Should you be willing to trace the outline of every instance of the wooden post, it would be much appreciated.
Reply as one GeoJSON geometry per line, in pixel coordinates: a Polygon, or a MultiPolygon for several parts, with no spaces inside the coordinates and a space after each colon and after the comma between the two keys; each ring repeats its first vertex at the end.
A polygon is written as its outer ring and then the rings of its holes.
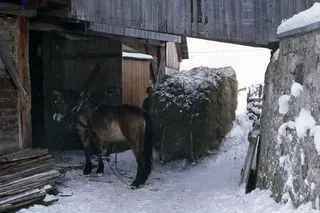
{"type": "Polygon", "coordinates": [[[20,117],[22,133],[22,144],[20,144],[20,149],[31,148],[32,146],[32,134],[31,111],[31,85],[29,65],[29,22],[27,17],[23,16],[17,16],[17,23],[19,33],[16,38],[16,45],[17,49],[16,54],[17,67],[20,79],[27,94],[29,98],[27,99],[23,98],[23,94],[19,91],[19,101],[18,103],[20,107],[20,117]]]}
{"type": "Polygon", "coordinates": [[[241,173],[240,181],[239,185],[245,184],[246,185],[247,185],[249,178],[252,165],[254,157],[256,154],[257,149],[256,151],[257,144],[259,140],[260,136],[260,125],[256,120],[253,125],[253,130],[249,132],[248,139],[249,144],[247,153],[246,155],[244,167],[242,172],[241,173]]]}

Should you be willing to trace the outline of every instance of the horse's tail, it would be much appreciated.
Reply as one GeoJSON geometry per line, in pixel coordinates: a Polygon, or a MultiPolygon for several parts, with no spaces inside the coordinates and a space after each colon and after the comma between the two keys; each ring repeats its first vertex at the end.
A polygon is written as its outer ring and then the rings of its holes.
{"type": "Polygon", "coordinates": [[[144,116],[146,123],[143,150],[144,160],[146,176],[148,177],[150,175],[152,168],[153,150],[153,126],[151,116],[146,112],[144,112],[144,116]]]}

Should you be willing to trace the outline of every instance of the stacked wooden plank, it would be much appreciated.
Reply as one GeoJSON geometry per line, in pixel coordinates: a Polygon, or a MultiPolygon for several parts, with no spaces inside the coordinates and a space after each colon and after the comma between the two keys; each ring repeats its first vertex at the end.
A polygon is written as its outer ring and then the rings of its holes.
{"type": "Polygon", "coordinates": [[[50,155],[46,149],[27,149],[0,157],[0,212],[6,212],[6,211],[38,202],[43,201],[49,191],[50,192],[53,188],[54,184],[60,176],[60,172],[53,169],[54,164],[54,160],[51,154],[50,155]]]}
{"type": "Polygon", "coordinates": [[[240,185],[245,183],[246,193],[248,193],[256,188],[256,178],[257,172],[256,174],[258,164],[257,159],[257,154],[258,148],[260,141],[260,119],[262,110],[263,102],[264,84],[257,84],[249,87],[247,95],[247,112],[250,120],[253,120],[252,129],[248,135],[248,140],[249,144],[245,160],[244,167],[241,172],[241,176],[240,185]],[[255,159],[255,164],[254,162],[255,159]]]}
{"type": "Polygon", "coordinates": [[[259,84],[249,87],[247,97],[247,108],[249,119],[254,120],[259,120],[261,115],[263,99],[263,93],[264,85],[262,84],[259,84]]]}

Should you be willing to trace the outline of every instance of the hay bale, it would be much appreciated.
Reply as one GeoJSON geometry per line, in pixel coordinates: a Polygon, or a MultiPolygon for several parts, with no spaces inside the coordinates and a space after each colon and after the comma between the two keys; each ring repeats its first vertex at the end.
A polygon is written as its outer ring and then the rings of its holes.
{"type": "Polygon", "coordinates": [[[206,67],[198,67],[188,71],[184,71],[165,77],[160,83],[154,94],[154,98],[153,115],[155,148],[159,153],[163,161],[179,159],[186,159],[196,161],[203,156],[207,154],[209,150],[217,150],[224,136],[226,136],[231,129],[231,125],[235,118],[235,111],[237,107],[237,95],[238,85],[235,72],[231,67],[227,67],[215,69],[206,67]]]}

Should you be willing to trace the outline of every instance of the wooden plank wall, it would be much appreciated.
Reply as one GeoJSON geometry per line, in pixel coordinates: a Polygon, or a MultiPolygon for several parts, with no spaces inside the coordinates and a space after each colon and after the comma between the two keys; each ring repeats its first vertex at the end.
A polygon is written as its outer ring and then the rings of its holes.
{"type": "Polygon", "coordinates": [[[51,43],[55,48],[51,49],[52,73],[51,88],[54,89],[62,88],[66,89],[67,88],[79,91],[83,91],[85,82],[90,75],[91,71],[102,58],[108,58],[107,62],[92,84],[92,90],[101,94],[106,87],[121,87],[121,43],[109,40],[109,39],[102,40],[96,39],[98,40],[79,40],[75,41],[65,40],[56,40],[51,43]]]}
{"type": "MultiPolygon", "coordinates": [[[[30,111],[31,107],[31,103],[25,99],[19,92],[12,80],[2,60],[0,58],[0,155],[1,155],[21,149],[27,148],[32,146],[31,119],[31,115],[30,111]]],[[[31,99],[31,91],[28,60],[28,37],[29,31],[27,18],[14,16],[10,18],[6,17],[0,18],[0,41],[6,52],[9,59],[15,66],[21,81],[29,96],[31,99]]]]}
{"type": "Polygon", "coordinates": [[[18,116],[18,108],[17,110],[18,102],[18,91],[6,70],[4,64],[0,58],[0,155],[17,150],[18,150],[19,146],[18,135],[19,137],[18,116]]]}
{"type": "Polygon", "coordinates": [[[173,0],[143,0],[139,1],[133,0],[72,0],[71,14],[81,20],[85,20],[93,23],[99,26],[99,31],[108,31],[109,33],[122,34],[125,27],[131,36],[138,37],[137,33],[134,29],[188,36],[208,39],[212,40],[251,45],[265,45],[276,40],[276,29],[283,19],[289,18],[298,12],[306,9],[312,6],[314,2],[320,2],[320,0],[173,0]],[[198,14],[198,9],[200,6],[202,14],[198,14]]]}
{"type": "MultiPolygon", "coordinates": [[[[141,42],[132,40],[133,41],[123,41],[123,44],[128,46],[141,53],[143,53],[147,54],[146,48],[146,44],[145,44],[141,42]]],[[[159,56],[159,46],[155,45],[147,44],[148,48],[149,54],[153,56],[154,61],[157,67],[155,68],[158,68],[158,61],[159,61],[161,56],[159,56]]]]}
{"type": "Polygon", "coordinates": [[[138,51],[138,52],[152,55],[155,68],[156,72],[158,72],[159,67],[160,69],[159,74],[159,78],[161,78],[164,76],[165,72],[165,66],[161,65],[160,67],[160,64],[164,64],[165,60],[165,47],[163,46],[154,45],[150,44],[147,45],[149,53],[147,53],[146,48],[146,44],[143,43],[138,41],[131,41],[127,40],[122,42],[124,44],[138,51]],[[162,58],[162,62],[161,60],[162,58]]]}
{"type": "Polygon", "coordinates": [[[146,61],[127,59],[123,59],[122,76],[122,100],[124,104],[131,104],[136,105],[142,107],[143,102],[146,97],[146,89],[149,85],[149,69],[150,61],[146,61]]]}
{"type": "MultiPolygon", "coordinates": [[[[179,71],[180,67],[180,63],[177,51],[177,47],[175,43],[171,42],[167,42],[166,45],[166,63],[165,61],[166,70],[167,70],[171,70],[169,71],[171,72],[175,70],[175,71],[179,71]]],[[[166,75],[167,74],[169,73],[166,71],[166,75]]]]}

